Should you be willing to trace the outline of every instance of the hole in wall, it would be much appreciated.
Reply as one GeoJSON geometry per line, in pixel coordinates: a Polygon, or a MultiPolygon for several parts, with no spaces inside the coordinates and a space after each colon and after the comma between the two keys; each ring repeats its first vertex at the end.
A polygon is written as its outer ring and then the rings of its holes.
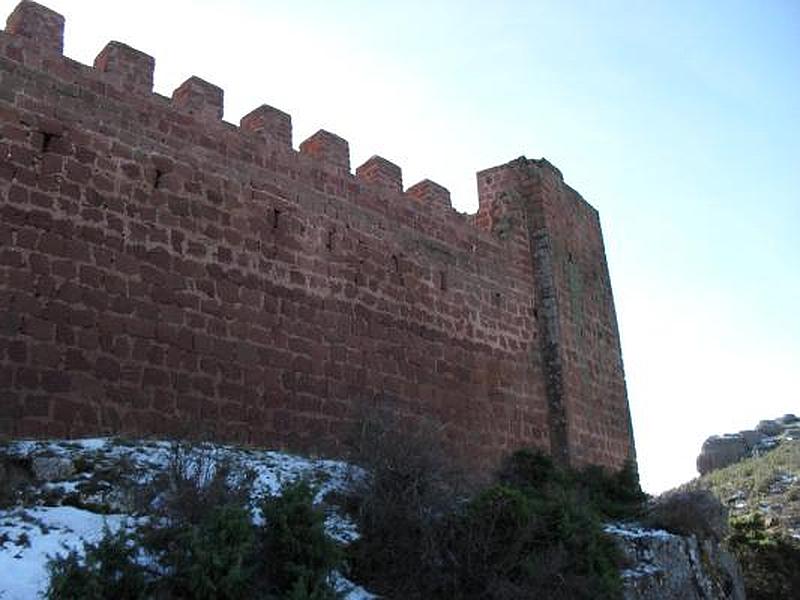
{"type": "Polygon", "coordinates": [[[358,264],[358,268],[354,276],[354,281],[355,285],[359,286],[364,285],[365,279],[362,271],[364,263],[364,259],[359,259],[358,264]]]}
{"type": "Polygon", "coordinates": [[[44,132],[40,132],[42,136],[41,152],[46,153],[50,150],[53,142],[57,140],[60,136],[52,133],[44,132]]]}
{"type": "Polygon", "coordinates": [[[161,170],[157,169],[156,168],[153,186],[154,189],[159,189],[162,182],[162,177],[163,179],[164,174],[161,170]]]}
{"type": "Polygon", "coordinates": [[[273,209],[272,216],[272,226],[273,230],[277,230],[279,228],[279,224],[281,211],[278,209],[273,209]]]}
{"type": "Polygon", "coordinates": [[[447,281],[447,275],[445,271],[440,271],[439,274],[439,289],[444,292],[447,291],[448,284],[447,281]]]}
{"type": "Polygon", "coordinates": [[[403,287],[405,284],[403,275],[401,271],[401,266],[399,258],[397,255],[392,255],[392,261],[393,279],[395,283],[403,287]]]}
{"type": "Polygon", "coordinates": [[[495,307],[500,307],[502,299],[502,296],[500,292],[494,292],[493,297],[493,303],[495,307]]]}
{"type": "Polygon", "coordinates": [[[335,233],[335,229],[332,229],[327,232],[326,247],[326,248],[328,252],[332,252],[333,250],[335,233]]]}
{"type": "Polygon", "coordinates": [[[356,250],[358,258],[358,263],[357,270],[354,276],[354,281],[355,285],[360,286],[364,284],[364,277],[362,272],[364,263],[365,261],[363,257],[365,252],[365,245],[362,240],[358,240],[356,250]]]}

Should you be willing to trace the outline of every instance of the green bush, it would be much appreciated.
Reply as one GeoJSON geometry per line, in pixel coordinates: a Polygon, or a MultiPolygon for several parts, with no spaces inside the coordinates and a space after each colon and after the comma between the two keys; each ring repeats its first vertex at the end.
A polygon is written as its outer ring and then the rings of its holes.
{"type": "Polygon", "coordinates": [[[555,464],[551,457],[535,450],[525,449],[514,453],[505,462],[499,472],[499,480],[504,483],[538,495],[546,494],[553,490],[570,488],[585,501],[591,504],[594,510],[607,519],[624,519],[636,517],[641,513],[647,497],[641,490],[635,464],[630,460],[617,472],[610,473],[606,469],[596,466],[588,466],[581,470],[562,468],[555,464]]]}
{"type": "Polygon", "coordinates": [[[296,599],[321,600],[338,597],[329,582],[330,572],[341,564],[342,555],[337,546],[326,534],[324,528],[324,513],[313,506],[314,490],[304,481],[299,481],[285,487],[280,496],[269,496],[264,499],[262,511],[265,524],[261,529],[262,563],[271,593],[296,599]]]}
{"type": "Polygon", "coordinates": [[[800,543],[776,531],[771,531],[766,527],[763,517],[757,513],[749,515],[731,519],[731,533],[728,539],[728,546],[740,563],[743,573],[747,597],[751,600],[772,600],[778,598],[800,598],[800,543]]]}
{"type": "MultiPolygon", "coordinates": [[[[433,473],[381,456],[396,450],[379,448],[380,457],[370,456],[372,489],[367,492],[357,514],[362,537],[349,550],[355,576],[369,588],[388,597],[509,600],[518,598],[567,599],[613,599],[621,596],[618,555],[614,542],[602,532],[601,521],[609,514],[639,512],[643,496],[634,477],[591,471],[590,477],[558,466],[547,456],[534,451],[523,451],[511,456],[499,472],[499,483],[473,495],[469,500],[450,495],[445,506],[440,496],[427,503],[425,494],[413,493],[414,507],[408,507],[408,483],[425,490],[435,481],[446,489],[453,489],[439,482],[441,473],[433,473]]],[[[415,456],[415,452],[405,449],[406,455],[415,456]]]]}
{"type": "Polygon", "coordinates": [[[262,503],[264,525],[254,526],[249,506],[249,497],[225,468],[211,468],[208,464],[183,462],[170,469],[148,501],[155,504],[154,515],[134,533],[106,531],[98,544],[85,544],[83,553],[75,551],[49,560],[50,581],[46,597],[51,600],[88,599],[190,598],[200,600],[278,599],[303,600],[331,600],[339,597],[330,582],[330,572],[341,564],[341,551],[325,533],[323,512],[313,506],[314,490],[303,480],[284,487],[282,496],[267,496],[262,503]]]}
{"type": "Polygon", "coordinates": [[[159,550],[159,564],[168,574],[159,581],[157,587],[167,592],[170,597],[192,598],[198,600],[233,600],[251,598],[252,594],[256,543],[255,531],[249,512],[242,507],[228,505],[219,507],[209,512],[201,522],[195,525],[167,528],[161,531],[161,536],[150,536],[145,539],[145,548],[151,552],[159,550]]]}
{"type": "Polygon", "coordinates": [[[513,454],[500,472],[505,486],[497,486],[478,496],[471,504],[470,529],[490,528],[494,537],[483,540],[476,547],[490,550],[489,556],[498,557],[486,565],[500,565],[502,572],[489,574],[488,578],[512,584],[518,589],[542,598],[616,598],[620,593],[618,554],[615,545],[602,531],[601,524],[606,515],[603,510],[618,498],[615,479],[599,470],[592,472],[592,478],[587,478],[583,473],[559,467],[547,456],[528,450],[513,454]]]}
{"type": "Polygon", "coordinates": [[[609,519],[628,519],[640,516],[644,508],[647,498],[641,489],[638,474],[635,463],[629,459],[619,471],[612,473],[598,466],[588,466],[579,472],[575,484],[588,499],[599,514],[609,519]]]}
{"type": "Polygon", "coordinates": [[[96,544],[84,543],[83,554],[73,549],[65,556],[59,555],[48,562],[49,582],[45,595],[48,600],[105,600],[111,598],[118,600],[137,600],[147,598],[147,579],[145,569],[136,562],[137,551],[132,536],[122,529],[115,533],[106,528],[102,539],[96,544]]]}

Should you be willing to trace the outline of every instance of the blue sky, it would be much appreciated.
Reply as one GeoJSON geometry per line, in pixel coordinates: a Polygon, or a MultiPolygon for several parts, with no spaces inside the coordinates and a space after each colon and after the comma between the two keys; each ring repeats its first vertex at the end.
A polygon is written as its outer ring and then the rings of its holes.
{"type": "MultiPolygon", "coordinates": [[[[322,126],[349,139],[354,167],[376,152],[403,166],[406,186],[428,176],[449,188],[460,211],[476,210],[475,171],[518,157],[546,157],[560,168],[568,182],[600,211],[617,306],[642,480],[647,491],[656,492],[694,476],[694,459],[705,436],[752,427],[760,419],[800,411],[800,4],[795,1],[470,2],[262,1],[43,0],[67,17],[66,54],[88,64],[110,38],[125,42],[156,56],[156,90],[167,95],[193,73],[225,88],[227,120],[234,122],[262,101],[292,113],[296,144],[322,126]]],[[[0,13],[8,14],[17,2],[0,0],[0,13]]]]}

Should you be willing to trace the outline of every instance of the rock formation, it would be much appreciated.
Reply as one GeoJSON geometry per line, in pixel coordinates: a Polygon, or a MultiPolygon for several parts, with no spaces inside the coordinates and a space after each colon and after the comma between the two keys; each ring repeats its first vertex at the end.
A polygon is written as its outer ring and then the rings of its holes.
{"type": "Polygon", "coordinates": [[[745,600],[744,585],[739,567],[735,559],[717,543],[710,540],[699,541],[695,536],[679,536],[659,530],[649,530],[632,527],[608,526],[605,530],[612,535],[629,565],[623,572],[624,600],[745,600]]]}
{"type": "Polygon", "coordinates": [[[800,419],[793,414],[787,414],[777,419],[760,421],[754,430],[743,430],[737,433],[731,433],[720,436],[714,435],[706,439],[697,458],[697,470],[702,475],[735,463],[745,458],[773,448],[784,438],[793,439],[800,439],[800,419]]]}

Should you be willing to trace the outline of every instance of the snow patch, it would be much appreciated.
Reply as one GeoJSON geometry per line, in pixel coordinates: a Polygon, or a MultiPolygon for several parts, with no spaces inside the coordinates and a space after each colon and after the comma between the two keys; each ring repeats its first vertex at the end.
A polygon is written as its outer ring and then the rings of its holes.
{"type": "Polygon", "coordinates": [[[666,531],[658,529],[649,529],[637,524],[625,523],[608,523],[602,528],[606,533],[627,539],[655,539],[670,540],[677,537],[666,531]]]}
{"type": "Polygon", "coordinates": [[[65,554],[71,549],[82,549],[82,541],[95,542],[101,538],[105,526],[114,532],[131,519],[126,515],[101,515],[71,507],[60,506],[0,511],[0,540],[8,540],[0,545],[0,596],[5,600],[29,600],[37,597],[46,588],[47,576],[46,565],[47,559],[58,554],[65,554]]]}
{"type": "MultiPolygon", "coordinates": [[[[84,542],[93,543],[101,539],[105,526],[115,533],[120,527],[135,527],[138,520],[129,514],[103,515],[70,506],[38,506],[0,511],[0,600],[29,600],[38,597],[46,589],[48,578],[46,564],[48,559],[73,549],[82,550],[84,542]]],[[[271,451],[254,450],[214,444],[199,444],[188,449],[187,459],[196,461],[197,469],[210,468],[208,475],[213,474],[214,465],[223,460],[229,461],[235,473],[254,473],[252,504],[256,522],[261,518],[256,508],[258,498],[266,494],[278,494],[285,485],[300,479],[306,479],[316,491],[315,501],[320,504],[329,493],[346,491],[354,481],[366,476],[362,470],[340,461],[308,458],[271,451]]],[[[95,473],[99,468],[124,465],[119,476],[138,485],[146,485],[170,464],[176,453],[175,443],[166,441],[134,441],[112,438],[91,438],[78,440],[14,441],[5,449],[7,454],[20,457],[55,456],[91,464],[95,473]]],[[[347,544],[359,538],[355,523],[332,507],[328,507],[325,524],[327,533],[340,543],[347,544]]],[[[79,487],[91,479],[87,473],[76,473],[68,478],[40,484],[42,490],[52,492],[60,489],[66,494],[79,492],[79,487]]],[[[333,573],[335,584],[348,600],[370,600],[376,597],[350,582],[341,573],[333,573]]]]}

